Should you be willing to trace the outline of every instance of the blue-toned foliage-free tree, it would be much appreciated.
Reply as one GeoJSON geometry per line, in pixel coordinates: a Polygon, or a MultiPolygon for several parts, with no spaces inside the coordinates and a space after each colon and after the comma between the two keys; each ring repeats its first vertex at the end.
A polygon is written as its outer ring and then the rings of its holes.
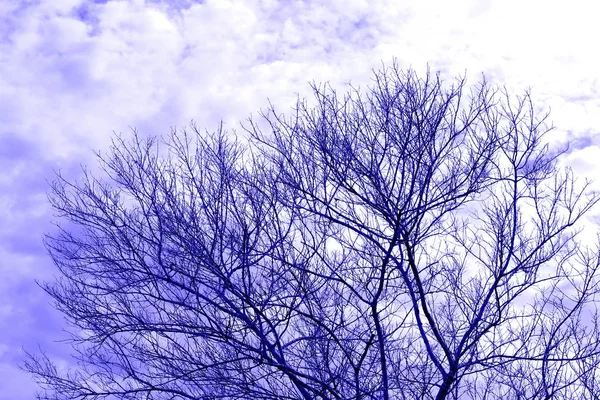
{"type": "Polygon", "coordinates": [[[167,140],[115,138],[110,154],[98,157],[109,179],[98,179],[87,172],[81,182],[71,182],[58,174],[49,199],[63,224],[45,243],[63,276],[44,287],[73,326],[73,347],[81,365],[73,371],[58,371],[45,354],[30,354],[23,368],[33,373],[45,390],[39,398],[72,399],[588,399],[600,397],[600,327],[597,319],[599,248],[584,247],[577,238],[577,221],[599,201],[599,196],[557,163],[559,155],[544,144],[546,114],[538,118],[528,92],[519,98],[482,80],[468,91],[464,78],[447,85],[430,73],[420,77],[413,70],[403,71],[395,64],[378,72],[366,96],[354,88],[340,99],[330,87],[314,85],[315,107],[300,100],[291,118],[277,114],[272,106],[261,114],[262,128],[249,118],[244,140],[220,128],[215,134],[173,131],[167,140]]]}

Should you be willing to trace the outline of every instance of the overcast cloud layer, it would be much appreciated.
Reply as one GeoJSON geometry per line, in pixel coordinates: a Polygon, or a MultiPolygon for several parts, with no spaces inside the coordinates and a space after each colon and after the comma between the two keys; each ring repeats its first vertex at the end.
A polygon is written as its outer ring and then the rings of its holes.
{"type": "Polygon", "coordinates": [[[51,230],[52,217],[44,194],[55,169],[62,169],[67,176],[77,177],[80,164],[94,164],[92,149],[106,149],[113,131],[128,133],[133,126],[143,135],[167,134],[171,127],[185,127],[193,119],[199,127],[213,131],[222,118],[228,129],[239,128],[239,122],[267,105],[267,97],[284,113],[295,103],[295,93],[310,95],[308,81],[327,82],[344,92],[347,82],[364,87],[372,77],[371,70],[397,57],[401,66],[424,70],[427,64],[449,79],[466,71],[473,83],[483,71],[491,81],[519,91],[533,85],[533,96],[539,106],[552,108],[551,118],[557,128],[550,138],[557,143],[571,142],[572,152],[563,160],[579,173],[600,176],[600,62],[597,51],[599,6],[597,1],[464,0],[460,1],[334,0],[164,0],[99,1],[69,0],[0,0],[0,229],[0,400],[31,400],[36,389],[29,375],[16,368],[23,358],[22,346],[35,352],[38,344],[54,358],[68,364],[69,347],[54,341],[64,338],[62,317],[55,312],[33,280],[50,280],[55,271],[41,243],[42,234],[51,230]]]}

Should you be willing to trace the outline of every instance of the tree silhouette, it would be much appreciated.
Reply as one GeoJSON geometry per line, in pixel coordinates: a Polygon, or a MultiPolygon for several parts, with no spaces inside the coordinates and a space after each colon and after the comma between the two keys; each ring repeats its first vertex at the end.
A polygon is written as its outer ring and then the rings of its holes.
{"type": "Polygon", "coordinates": [[[544,399],[600,398],[600,336],[597,308],[599,251],[580,244],[577,223],[600,199],[587,182],[578,183],[571,170],[558,167],[557,159],[565,150],[553,153],[545,142],[547,114],[537,117],[528,91],[517,97],[482,80],[469,90],[463,77],[449,84],[428,72],[421,79],[414,70],[402,71],[394,64],[377,72],[366,96],[355,88],[340,98],[330,86],[313,86],[316,107],[299,100],[292,116],[278,115],[273,106],[261,114],[262,128],[251,117],[245,125],[245,138],[220,128],[214,133],[174,131],[165,140],[116,137],[108,155],[97,154],[106,176],[102,180],[85,171],[82,182],[71,182],[58,173],[49,197],[59,220],[58,233],[47,237],[46,246],[63,276],[44,287],[72,325],[72,344],[80,364],[76,371],[58,371],[45,354],[29,354],[23,368],[33,373],[45,391],[39,399],[544,399]]]}

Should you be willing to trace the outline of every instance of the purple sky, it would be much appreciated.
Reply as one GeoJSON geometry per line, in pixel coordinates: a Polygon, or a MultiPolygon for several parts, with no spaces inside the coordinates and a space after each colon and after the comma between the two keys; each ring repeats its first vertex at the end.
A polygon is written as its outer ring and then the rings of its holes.
{"type": "Polygon", "coordinates": [[[61,367],[68,366],[69,346],[54,342],[65,337],[62,317],[53,310],[45,293],[33,281],[51,279],[56,271],[41,244],[42,233],[51,231],[53,218],[46,201],[47,180],[53,179],[53,169],[61,168],[68,177],[77,177],[80,163],[94,167],[93,151],[106,149],[113,131],[128,133],[133,126],[143,135],[167,134],[172,126],[185,127],[193,118],[198,126],[213,131],[221,118],[228,128],[239,128],[239,122],[267,105],[267,97],[284,113],[294,103],[295,93],[309,95],[308,81],[329,82],[343,92],[348,81],[364,87],[372,77],[371,70],[397,57],[401,66],[424,70],[427,62],[449,79],[466,71],[473,83],[483,71],[492,82],[506,84],[509,89],[520,90],[533,85],[533,96],[540,108],[552,107],[551,119],[557,127],[550,139],[557,143],[572,142],[572,152],[562,160],[578,173],[594,177],[600,174],[600,59],[597,53],[599,1],[445,0],[278,0],[100,0],[0,0],[0,229],[0,400],[32,400],[36,388],[29,375],[16,368],[23,358],[22,346],[34,352],[39,344],[61,367]]]}

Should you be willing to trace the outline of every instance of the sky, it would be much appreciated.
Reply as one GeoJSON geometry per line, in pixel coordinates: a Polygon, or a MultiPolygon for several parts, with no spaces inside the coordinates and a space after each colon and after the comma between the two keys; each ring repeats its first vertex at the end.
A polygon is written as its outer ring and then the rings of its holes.
{"type": "Polygon", "coordinates": [[[78,178],[81,165],[95,166],[93,150],[106,150],[114,132],[128,134],[134,127],[142,136],[168,134],[172,127],[187,127],[192,119],[198,127],[214,131],[222,119],[227,129],[241,129],[239,123],[268,105],[267,98],[283,113],[290,109],[297,97],[310,95],[309,82],[328,82],[343,93],[349,82],[364,89],[373,76],[372,71],[396,59],[401,67],[423,71],[427,65],[449,79],[466,72],[473,84],[483,72],[492,83],[502,84],[518,92],[532,86],[534,100],[539,107],[552,109],[550,119],[556,127],[549,138],[555,145],[570,143],[572,149],[561,162],[572,167],[578,175],[600,177],[600,55],[597,51],[600,5],[596,0],[545,1],[529,0],[185,0],[0,0],[0,237],[0,400],[33,400],[36,387],[29,375],[18,368],[24,357],[23,347],[32,352],[41,347],[53,360],[68,366],[69,346],[56,341],[66,338],[64,322],[35,281],[49,281],[57,272],[42,244],[43,233],[52,232],[54,219],[46,198],[48,183],[59,168],[67,177],[78,178]]]}

